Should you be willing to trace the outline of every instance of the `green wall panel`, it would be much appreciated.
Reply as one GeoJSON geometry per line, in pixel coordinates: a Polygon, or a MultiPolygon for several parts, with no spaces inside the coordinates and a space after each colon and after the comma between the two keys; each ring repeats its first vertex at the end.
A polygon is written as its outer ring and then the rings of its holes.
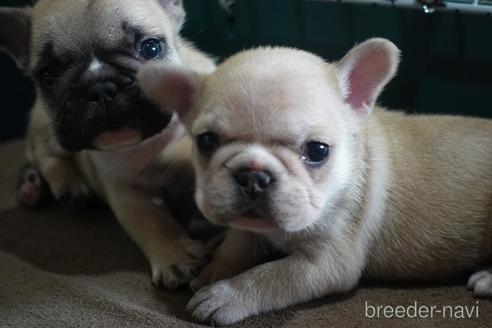
{"type": "MultiPolygon", "coordinates": [[[[191,22],[198,20],[201,13],[197,6],[207,2],[214,14],[206,13],[211,20],[202,21],[202,26],[193,26],[194,30],[200,28],[201,32],[194,38],[198,45],[221,59],[243,49],[260,45],[281,45],[292,46],[315,52],[327,59],[337,59],[355,43],[376,36],[391,39],[402,51],[402,61],[398,75],[386,89],[380,100],[381,104],[394,108],[403,108],[411,112],[436,113],[454,113],[492,117],[492,70],[492,43],[487,31],[492,31],[492,16],[464,15],[452,12],[425,15],[422,11],[370,5],[358,5],[316,1],[290,0],[237,0],[233,25],[223,10],[213,1],[187,0],[191,22]]],[[[189,28],[185,33],[195,33],[189,28]]]]}
{"type": "Polygon", "coordinates": [[[492,32],[492,20],[491,16],[467,16],[463,17],[464,33],[464,52],[467,59],[475,59],[484,60],[490,62],[492,59],[492,34],[487,34],[492,32]]]}

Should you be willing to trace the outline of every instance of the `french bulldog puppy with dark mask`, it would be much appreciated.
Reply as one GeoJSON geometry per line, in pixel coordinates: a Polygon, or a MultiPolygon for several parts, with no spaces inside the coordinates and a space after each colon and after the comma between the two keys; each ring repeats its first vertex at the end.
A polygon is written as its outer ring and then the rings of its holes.
{"type": "Polygon", "coordinates": [[[25,168],[20,186],[20,199],[27,205],[34,205],[41,197],[43,180],[47,183],[54,197],[60,201],[76,203],[94,194],[108,203],[120,223],[142,250],[150,261],[154,283],[173,288],[189,281],[205,259],[205,249],[200,242],[192,240],[176,220],[165,202],[159,208],[153,203],[151,192],[166,184],[169,194],[193,188],[188,157],[189,141],[184,137],[184,129],[175,117],[163,111],[143,95],[135,80],[136,71],[145,63],[151,61],[174,64],[205,73],[215,70],[215,62],[180,37],[180,31],[185,18],[182,0],[41,0],[32,8],[0,8],[0,47],[15,58],[19,66],[35,80],[38,95],[31,113],[27,141],[27,156],[33,168],[25,168]],[[156,167],[160,173],[158,177],[152,175],[156,167]]]}
{"type": "Polygon", "coordinates": [[[361,278],[397,281],[412,280],[445,280],[475,271],[468,283],[477,296],[492,297],[492,272],[479,269],[492,263],[492,120],[454,116],[412,115],[386,110],[375,105],[378,95],[396,73],[400,55],[396,46],[385,39],[371,39],[356,46],[338,62],[330,63],[308,52],[285,48],[261,48],[240,53],[227,60],[212,74],[199,74],[183,68],[149,64],[139,75],[143,88],[153,100],[177,110],[194,142],[192,157],[196,173],[196,203],[210,222],[230,227],[228,234],[211,262],[191,284],[198,291],[187,306],[196,319],[221,325],[230,324],[250,316],[356,288],[361,278]],[[281,251],[286,255],[274,261],[263,257],[264,246],[281,251]]]}

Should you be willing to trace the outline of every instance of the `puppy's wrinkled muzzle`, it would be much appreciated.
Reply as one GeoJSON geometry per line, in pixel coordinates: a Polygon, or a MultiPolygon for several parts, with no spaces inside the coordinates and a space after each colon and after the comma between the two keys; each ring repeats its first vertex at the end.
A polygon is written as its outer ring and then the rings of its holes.
{"type": "Polygon", "coordinates": [[[77,88],[72,89],[67,101],[62,109],[57,112],[55,121],[56,133],[59,142],[63,148],[69,151],[79,151],[85,149],[110,150],[124,146],[133,145],[149,138],[163,131],[170,122],[171,118],[170,114],[160,110],[160,107],[154,104],[144,97],[139,88],[133,82],[133,78],[120,74],[113,78],[90,81],[81,85],[77,88]]]}
{"type": "Polygon", "coordinates": [[[115,98],[120,91],[116,83],[109,81],[102,82],[96,83],[87,88],[85,95],[85,99],[90,102],[104,103],[111,100],[115,98]]]}
{"type": "Polygon", "coordinates": [[[272,192],[272,188],[275,181],[272,173],[268,170],[251,168],[247,167],[243,167],[230,172],[237,189],[236,198],[235,213],[231,215],[231,219],[227,221],[227,225],[239,229],[257,232],[269,232],[279,229],[272,217],[269,204],[270,200],[268,195],[272,192]]]}

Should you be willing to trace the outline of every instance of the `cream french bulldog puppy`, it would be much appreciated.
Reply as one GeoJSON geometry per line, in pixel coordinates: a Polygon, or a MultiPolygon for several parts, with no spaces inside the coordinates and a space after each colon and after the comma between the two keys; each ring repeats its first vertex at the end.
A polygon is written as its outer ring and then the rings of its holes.
{"type": "Polygon", "coordinates": [[[94,193],[109,204],[120,223],[145,253],[151,264],[154,282],[172,288],[189,281],[204,259],[205,253],[203,245],[191,239],[174,217],[170,206],[164,204],[159,209],[153,202],[150,193],[162,187],[171,194],[192,192],[192,171],[188,156],[189,142],[184,136],[184,129],[177,119],[162,110],[143,95],[135,80],[136,71],[147,61],[170,63],[206,73],[215,70],[214,62],[179,36],[185,16],[182,0],[41,0],[32,8],[0,8],[0,46],[14,57],[18,63],[35,80],[38,96],[31,114],[27,140],[27,156],[34,168],[25,168],[20,186],[20,198],[26,205],[35,205],[42,195],[40,186],[45,179],[55,198],[63,202],[77,203],[94,193]],[[152,175],[155,170],[162,172],[157,176],[152,175]]]}
{"type": "MultiPolygon", "coordinates": [[[[214,260],[193,283],[197,287],[208,285],[198,291],[187,306],[195,318],[221,325],[231,324],[249,316],[353,289],[362,277],[389,280],[439,280],[457,276],[492,262],[492,120],[446,116],[419,116],[384,110],[374,105],[382,89],[396,73],[399,60],[399,50],[389,40],[371,39],[355,47],[338,63],[327,63],[311,53],[285,48],[264,48],[242,52],[223,63],[214,74],[202,75],[177,67],[150,65],[139,76],[145,92],[159,103],[176,108],[194,141],[192,157],[197,176],[196,202],[207,218],[214,223],[231,227],[214,260]],[[259,264],[259,251],[266,243],[287,254],[284,258],[259,264]]],[[[479,296],[492,296],[492,274],[482,271],[470,279],[470,288],[479,296]]]]}

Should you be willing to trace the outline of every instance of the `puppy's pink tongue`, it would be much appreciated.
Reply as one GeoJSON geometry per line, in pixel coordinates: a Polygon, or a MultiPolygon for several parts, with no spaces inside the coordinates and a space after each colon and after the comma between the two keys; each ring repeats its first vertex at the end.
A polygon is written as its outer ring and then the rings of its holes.
{"type": "Polygon", "coordinates": [[[134,145],[142,141],[143,137],[141,133],[133,129],[129,128],[123,128],[119,130],[114,132],[106,132],[101,134],[96,138],[94,143],[95,147],[99,150],[111,150],[123,147],[128,146],[134,145]]]}
{"type": "Polygon", "coordinates": [[[229,222],[229,226],[238,229],[247,230],[255,232],[271,232],[279,229],[272,220],[267,219],[263,219],[248,217],[238,217],[229,222]]]}

